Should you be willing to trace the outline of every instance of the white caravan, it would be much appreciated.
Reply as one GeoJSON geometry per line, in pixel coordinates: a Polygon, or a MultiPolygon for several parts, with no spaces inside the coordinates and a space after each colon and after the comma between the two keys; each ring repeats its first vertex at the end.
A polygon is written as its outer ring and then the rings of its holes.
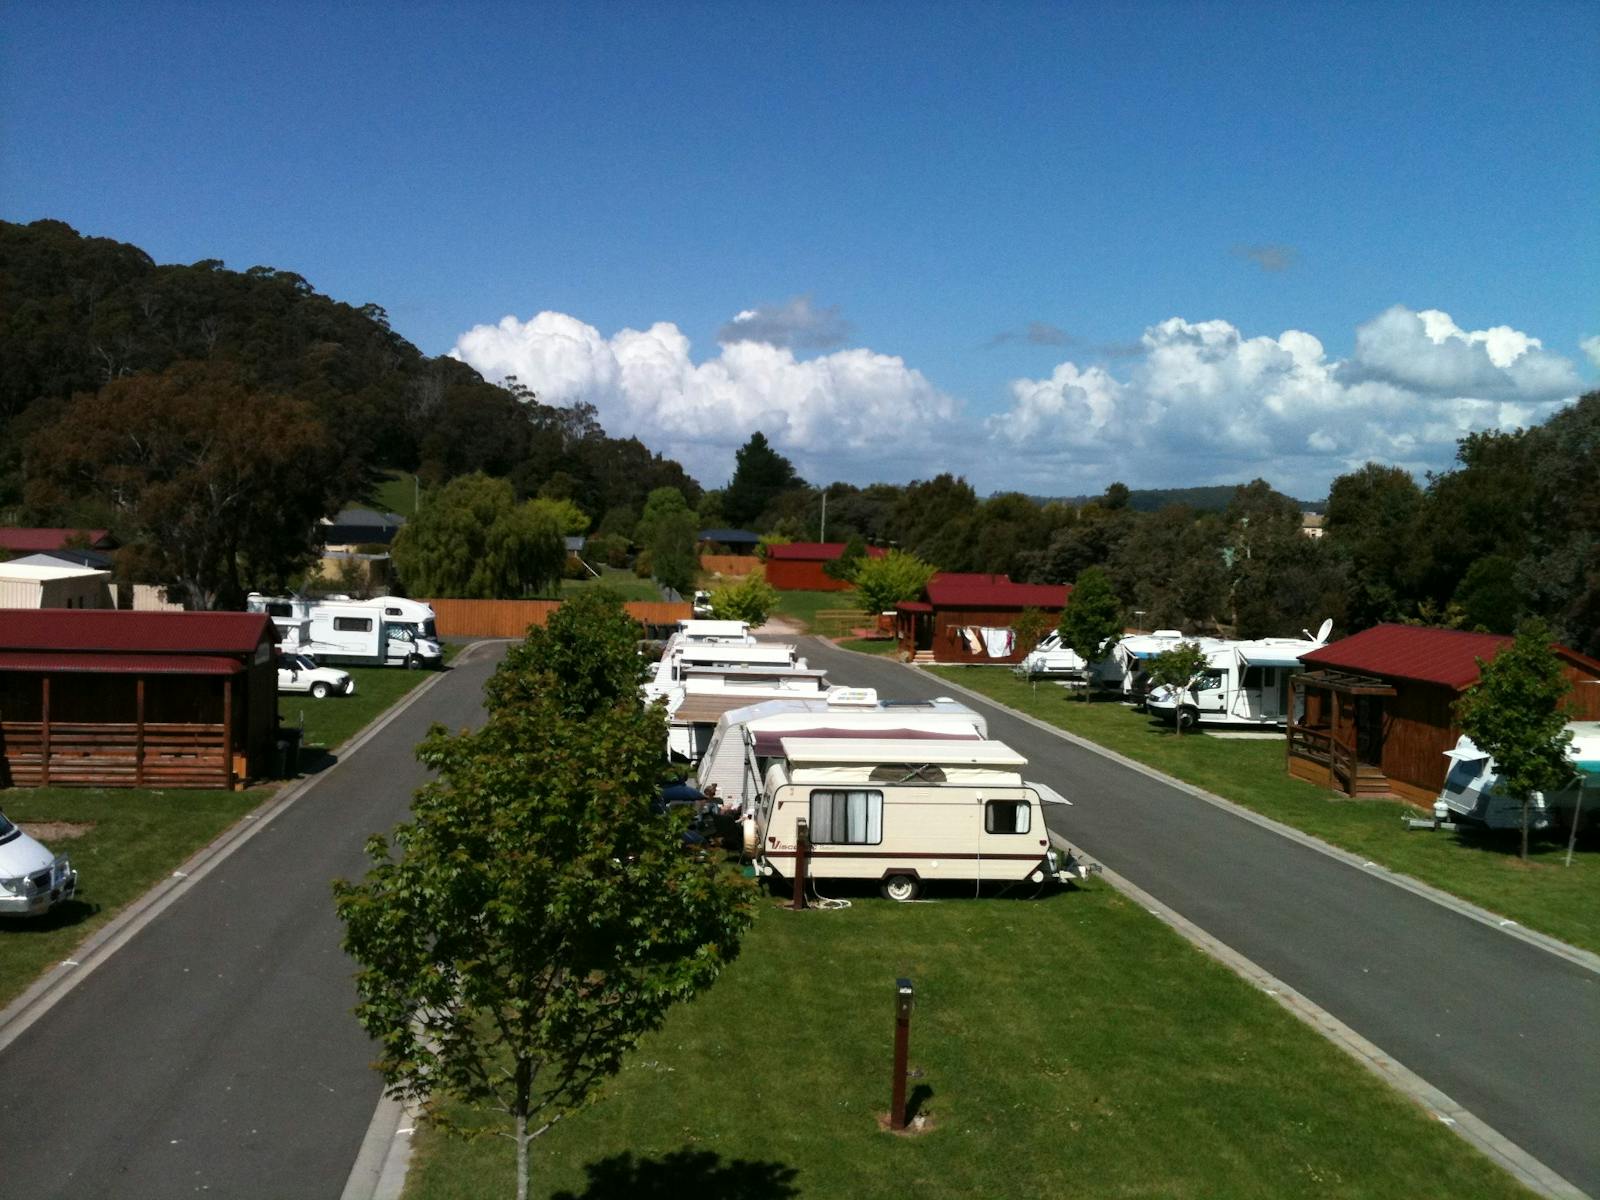
{"type": "Polygon", "coordinates": [[[798,657],[795,646],[791,644],[763,643],[703,642],[678,642],[669,639],[668,648],[641,689],[646,704],[681,688],[687,671],[745,667],[780,670],[805,667],[805,660],[798,657]]]}
{"type": "Polygon", "coordinates": [[[678,681],[666,695],[669,729],[669,752],[674,757],[696,762],[704,751],[722,713],[768,698],[797,697],[821,698],[828,690],[826,670],[808,668],[802,658],[793,665],[740,665],[684,668],[678,681]]]}
{"type": "Polygon", "coordinates": [[[1302,638],[1279,638],[1201,643],[1207,654],[1207,666],[1182,689],[1168,685],[1153,689],[1145,700],[1150,713],[1187,729],[1199,724],[1239,727],[1282,727],[1289,721],[1289,679],[1301,669],[1301,657],[1325,645],[1333,621],[1325,620],[1315,636],[1306,632],[1302,638]]]}
{"type": "Polygon", "coordinates": [[[1043,806],[1069,803],[1046,786],[1022,779],[1026,758],[999,741],[781,738],[781,756],[769,766],[755,813],[756,871],[770,880],[794,879],[800,819],[807,822],[806,874],[815,880],[876,880],[887,899],[914,900],[928,882],[1039,884],[1084,876],[1088,871],[1069,851],[1064,858],[1051,848],[1043,806]]]}
{"type": "MultiPolygon", "coordinates": [[[[1444,755],[1452,763],[1443,787],[1433,806],[1435,822],[1450,822],[1490,829],[1521,829],[1521,803],[1498,790],[1499,778],[1493,758],[1474,744],[1470,738],[1463,734],[1455,747],[1444,755]]],[[[1583,829],[1600,823],[1600,721],[1569,722],[1566,727],[1573,735],[1566,751],[1575,771],[1571,782],[1557,791],[1535,796],[1530,806],[1529,827],[1535,831],[1553,827],[1558,833],[1570,830],[1575,817],[1583,829]]]]}
{"type": "Polygon", "coordinates": [[[703,794],[715,788],[715,797],[726,808],[741,811],[758,796],[767,768],[782,754],[780,742],[783,737],[907,739],[941,738],[979,740],[987,737],[987,724],[980,714],[947,696],[928,701],[880,701],[876,690],[835,686],[819,699],[776,699],[747,704],[722,714],[699,761],[695,782],[703,794]]]}

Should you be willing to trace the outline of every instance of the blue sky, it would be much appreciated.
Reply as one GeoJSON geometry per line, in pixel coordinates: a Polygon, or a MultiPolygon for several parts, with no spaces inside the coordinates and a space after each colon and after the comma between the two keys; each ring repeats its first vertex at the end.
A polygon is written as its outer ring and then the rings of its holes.
{"type": "Polygon", "coordinates": [[[592,398],[610,429],[680,455],[711,485],[725,480],[734,446],[760,426],[814,478],[908,479],[948,468],[979,486],[1055,493],[1265,477],[1305,497],[1366,457],[1437,469],[1465,429],[1535,421],[1595,381],[1600,329],[1600,93],[1593,68],[1600,7],[1592,4],[1064,5],[134,5],[0,5],[0,215],[15,221],[49,217],[142,246],[161,262],[208,258],[294,270],[336,298],[385,305],[397,329],[432,354],[454,350],[491,375],[513,370],[551,399],[592,398]]]}

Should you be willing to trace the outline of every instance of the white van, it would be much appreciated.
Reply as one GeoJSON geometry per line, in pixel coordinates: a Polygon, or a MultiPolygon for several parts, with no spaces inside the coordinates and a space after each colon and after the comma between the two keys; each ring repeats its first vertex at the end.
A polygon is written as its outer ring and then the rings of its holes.
{"type": "Polygon", "coordinates": [[[381,597],[358,601],[346,597],[319,599],[248,594],[247,611],[269,613],[278,631],[282,648],[313,654],[324,663],[404,666],[412,668],[441,666],[443,661],[434,612],[429,604],[398,597],[381,597]]]}
{"type": "Polygon", "coordinates": [[[806,872],[811,879],[875,880],[886,898],[904,902],[917,898],[926,882],[1033,884],[1082,878],[1089,871],[1069,851],[1063,860],[1051,846],[1043,807],[1070,803],[1047,786],[1022,779],[1026,758],[998,741],[781,738],[782,756],[769,767],[755,816],[756,870],[771,881],[794,878],[799,821],[808,822],[806,872]]]}

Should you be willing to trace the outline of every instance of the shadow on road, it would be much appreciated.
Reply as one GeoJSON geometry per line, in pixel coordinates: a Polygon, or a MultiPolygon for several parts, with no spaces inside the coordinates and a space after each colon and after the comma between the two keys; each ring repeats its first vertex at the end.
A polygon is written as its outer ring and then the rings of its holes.
{"type": "Polygon", "coordinates": [[[565,1191],[554,1193],[552,1200],[762,1200],[784,1200],[801,1195],[793,1183],[798,1171],[781,1163],[739,1160],[725,1161],[712,1151],[683,1149],[657,1157],[636,1157],[629,1151],[585,1165],[589,1185],[580,1193],[565,1191]]]}

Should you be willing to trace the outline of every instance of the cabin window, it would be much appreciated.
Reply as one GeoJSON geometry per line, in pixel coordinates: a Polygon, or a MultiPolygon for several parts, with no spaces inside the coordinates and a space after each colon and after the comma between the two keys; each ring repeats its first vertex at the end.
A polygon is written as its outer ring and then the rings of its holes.
{"type": "Polygon", "coordinates": [[[374,626],[371,618],[344,617],[335,617],[333,622],[335,631],[348,632],[370,632],[374,626]]]}
{"type": "Polygon", "coordinates": [[[876,790],[818,790],[810,793],[809,840],[814,845],[839,844],[874,845],[882,843],[883,792],[876,790]]]}
{"type": "Polygon", "coordinates": [[[947,782],[943,769],[933,764],[917,765],[906,763],[883,764],[874,768],[869,777],[871,782],[892,783],[921,783],[940,784],[947,782]]]}
{"type": "Polygon", "coordinates": [[[990,800],[985,803],[985,830],[990,833],[1005,834],[1027,834],[1031,828],[1031,804],[1025,800],[990,800]]]}

